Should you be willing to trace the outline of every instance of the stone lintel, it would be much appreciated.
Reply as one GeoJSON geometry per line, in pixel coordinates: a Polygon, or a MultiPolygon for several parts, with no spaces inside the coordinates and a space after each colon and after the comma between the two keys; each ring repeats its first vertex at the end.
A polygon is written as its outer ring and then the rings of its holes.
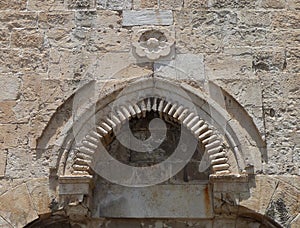
{"type": "Polygon", "coordinates": [[[173,15],[171,10],[124,10],[123,13],[123,20],[122,22],[123,26],[131,26],[150,25],[172,25],[173,23],[173,15]]]}
{"type": "Polygon", "coordinates": [[[221,175],[211,174],[209,178],[211,183],[243,183],[247,183],[248,181],[248,175],[246,174],[231,174],[221,175]]]}

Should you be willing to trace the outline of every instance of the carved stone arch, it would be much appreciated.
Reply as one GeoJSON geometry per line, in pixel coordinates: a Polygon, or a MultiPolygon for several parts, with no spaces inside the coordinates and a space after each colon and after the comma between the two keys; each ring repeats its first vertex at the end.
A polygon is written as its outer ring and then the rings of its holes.
{"type": "Polygon", "coordinates": [[[114,131],[122,126],[125,121],[135,117],[141,118],[146,116],[148,112],[152,111],[154,112],[158,112],[161,118],[167,118],[184,125],[205,147],[206,152],[209,156],[212,168],[215,174],[230,174],[228,161],[226,154],[222,145],[223,141],[220,137],[218,131],[215,129],[198,115],[194,113],[182,104],[174,103],[164,98],[156,97],[152,97],[150,98],[146,98],[139,101],[137,103],[129,102],[122,104],[113,111],[107,114],[99,124],[87,134],[76,149],[75,160],[72,166],[72,174],[86,175],[89,174],[90,166],[96,149],[99,143],[107,143],[111,141],[109,138],[114,131]]]}
{"type": "MultiPolygon", "coordinates": [[[[249,208],[255,212],[260,213],[255,207],[255,199],[251,198],[250,187],[260,191],[258,186],[252,185],[255,177],[247,174],[253,174],[246,168],[249,161],[245,160],[245,154],[252,152],[253,148],[247,152],[247,140],[253,136],[247,133],[241,126],[242,118],[237,118],[213,97],[208,94],[203,88],[198,88],[179,82],[155,78],[143,78],[133,80],[129,82],[117,84],[115,88],[104,96],[102,95],[93,100],[84,101],[85,107],[80,109],[77,119],[72,117],[75,114],[65,115],[66,121],[56,126],[51,121],[46,130],[51,129],[51,138],[45,138],[46,134],[41,137],[39,149],[56,151],[57,157],[53,159],[52,179],[54,174],[58,175],[59,205],[67,211],[72,221],[80,220],[88,215],[90,202],[93,201],[93,182],[94,178],[91,174],[89,164],[97,144],[101,142],[107,143],[106,138],[111,136],[114,128],[119,128],[126,119],[145,116],[149,110],[158,112],[162,118],[167,118],[182,124],[206,146],[207,151],[214,151],[210,154],[212,167],[222,167],[222,169],[215,168],[215,173],[210,175],[210,184],[213,201],[214,212],[225,213],[231,206],[234,214],[240,205],[249,208]],[[176,94],[179,89],[184,90],[197,109],[191,110],[183,101],[179,102],[166,94],[176,94]],[[126,85],[130,85],[123,97],[123,102],[118,103],[112,109],[109,105],[115,101],[126,85]],[[128,94],[139,91],[145,95],[140,99],[128,99],[128,94]],[[242,193],[243,203],[236,202],[236,198],[242,193]],[[231,205],[225,207],[224,200],[231,205]],[[221,145],[227,145],[226,149],[221,145]]],[[[64,112],[73,105],[76,98],[76,94],[66,102],[65,106],[60,107],[57,113],[64,112]]],[[[81,90],[77,91],[79,98],[82,94],[81,90]]],[[[52,120],[57,119],[54,114],[52,120]]],[[[90,90],[88,84],[86,91],[90,90]]],[[[257,134],[254,130],[251,134],[257,134]]],[[[254,137],[260,138],[259,134],[254,137]]],[[[247,121],[251,120],[247,116],[247,121]]]]}
{"type": "Polygon", "coordinates": [[[119,105],[113,112],[107,109],[105,114],[101,113],[114,99],[116,95],[112,94],[94,104],[91,112],[84,113],[81,121],[81,119],[76,123],[69,125],[69,129],[64,131],[67,136],[63,142],[64,147],[59,164],[59,174],[87,174],[90,158],[96,148],[96,144],[106,137],[111,133],[113,128],[119,127],[125,119],[129,119],[136,115],[140,112],[142,115],[147,113],[147,104],[149,110],[153,108],[163,116],[167,116],[175,121],[184,125],[205,145],[210,157],[215,173],[221,174],[240,173],[244,170],[245,166],[239,140],[237,136],[240,132],[235,133],[237,125],[233,122],[231,117],[218,103],[192,87],[184,84],[178,84],[161,79],[141,79],[130,84],[131,91],[144,91],[149,90],[144,99],[137,101],[124,100],[124,104],[119,105]],[[191,99],[197,110],[194,112],[185,107],[184,103],[179,103],[175,100],[166,100],[162,93],[167,92],[175,93],[178,88],[183,89],[191,99]],[[98,115],[96,118],[98,122],[89,127],[88,120],[94,115],[98,115]],[[153,82],[160,91],[153,95],[153,82]],[[155,108],[153,103],[155,98],[161,102],[161,108],[158,103],[155,108]],[[225,141],[229,148],[226,152],[221,146],[225,141]],[[74,131],[75,124],[76,126],[77,131],[74,131]],[[73,164],[74,158],[76,163],[73,164]]]}

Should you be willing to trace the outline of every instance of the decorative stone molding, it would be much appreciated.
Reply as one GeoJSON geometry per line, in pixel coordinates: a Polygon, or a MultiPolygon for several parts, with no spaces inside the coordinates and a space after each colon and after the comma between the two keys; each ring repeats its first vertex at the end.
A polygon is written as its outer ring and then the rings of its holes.
{"type": "Polygon", "coordinates": [[[91,205],[91,199],[93,184],[93,177],[88,175],[83,176],[59,176],[59,200],[63,207],[67,212],[69,217],[74,221],[79,221],[85,218],[88,214],[89,209],[91,205]]]}
{"type": "Polygon", "coordinates": [[[135,53],[140,57],[144,58],[144,57],[152,61],[169,55],[175,42],[174,35],[170,30],[164,28],[158,27],[147,27],[136,31],[132,38],[133,40],[132,44],[135,49],[135,53]]]}
{"type": "Polygon", "coordinates": [[[96,127],[96,131],[92,130],[85,136],[76,150],[75,157],[75,161],[73,165],[73,174],[78,175],[88,175],[91,171],[90,165],[99,143],[110,144],[113,133],[120,129],[122,125],[125,121],[135,117],[140,118],[146,117],[147,113],[151,111],[158,112],[161,118],[167,119],[184,125],[205,147],[206,153],[208,153],[212,168],[215,174],[230,174],[229,168],[230,166],[227,162],[228,160],[226,154],[222,145],[223,141],[219,136],[218,132],[196,114],[192,112],[182,104],[178,104],[164,99],[164,98],[153,97],[149,98],[146,98],[136,103],[129,103],[120,105],[115,111],[108,114],[100,124],[96,127]]]}

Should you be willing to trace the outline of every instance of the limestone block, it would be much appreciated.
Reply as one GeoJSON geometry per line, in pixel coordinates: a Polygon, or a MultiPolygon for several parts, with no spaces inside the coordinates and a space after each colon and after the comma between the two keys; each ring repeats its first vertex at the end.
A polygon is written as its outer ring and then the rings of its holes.
{"type": "Polygon", "coordinates": [[[232,11],[217,11],[199,10],[201,9],[193,10],[189,9],[185,9],[181,11],[175,11],[174,14],[174,21],[177,23],[175,24],[181,28],[189,27],[192,28],[195,33],[200,33],[203,28],[210,28],[214,27],[215,30],[219,30],[223,28],[222,32],[229,32],[225,29],[231,28],[236,25],[238,24],[238,15],[236,12],[232,11]]]}
{"type": "Polygon", "coordinates": [[[182,9],[184,0],[160,0],[159,3],[159,7],[160,9],[164,9],[169,10],[169,9],[178,10],[182,9]]]}
{"type": "Polygon", "coordinates": [[[286,7],[291,10],[299,10],[300,8],[300,1],[298,0],[287,0],[287,4],[286,7]]]}
{"type": "Polygon", "coordinates": [[[91,0],[68,0],[67,3],[68,8],[71,9],[91,9],[95,7],[95,1],[91,0]]]}
{"type": "Polygon", "coordinates": [[[97,8],[102,9],[119,10],[131,9],[132,7],[132,1],[130,0],[96,0],[97,6],[97,8]]]}
{"type": "Polygon", "coordinates": [[[0,119],[1,119],[0,123],[4,124],[11,123],[15,123],[16,121],[16,117],[14,112],[13,109],[16,104],[16,101],[0,101],[0,119]]]}
{"type": "Polygon", "coordinates": [[[265,176],[260,175],[256,175],[254,180],[253,180],[248,184],[251,186],[250,191],[251,192],[247,193],[240,194],[240,205],[245,207],[263,214],[265,213],[268,206],[273,193],[275,190],[278,183],[278,180],[265,176]],[[268,192],[268,194],[264,193],[268,192]]]}
{"type": "Polygon", "coordinates": [[[279,184],[274,193],[271,200],[266,212],[266,215],[272,218],[283,226],[286,226],[298,215],[299,211],[299,201],[300,197],[299,190],[283,182],[279,182],[279,184]]]}
{"type": "Polygon", "coordinates": [[[138,9],[153,8],[151,9],[155,8],[158,8],[158,0],[133,0],[133,9],[138,9]]]}
{"type": "Polygon", "coordinates": [[[2,49],[0,52],[0,73],[3,72],[14,72],[12,73],[21,72],[46,72],[47,70],[48,64],[48,60],[47,59],[48,55],[47,51],[33,50],[32,49],[28,50],[14,50],[2,49]]]}
{"type": "Polygon", "coordinates": [[[49,206],[51,202],[50,196],[50,192],[49,189],[53,186],[49,186],[49,179],[47,178],[34,178],[36,179],[32,179],[26,183],[28,190],[28,191],[32,198],[32,202],[36,211],[38,215],[42,215],[44,214],[51,213],[50,207],[49,206]]]}
{"type": "Polygon", "coordinates": [[[207,8],[208,4],[208,0],[185,0],[184,3],[184,8],[196,9],[200,9],[207,8]]]}
{"type": "Polygon", "coordinates": [[[271,24],[271,13],[268,11],[240,11],[239,13],[238,11],[239,27],[244,28],[255,27],[259,27],[268,28],[271,24]]]}
{"type": "Polygon", "coordinates": [[[230,192],[224,193],[215,193],[214,191],[214,209],[215,213],[221,213],[228,214],[237,213],[238,209],[239,198],[239,194],[237,193],[228,193],[230,192]]]}
{"type": "Polygon", "coordinates": [[[74,19],[74,12],[40,12],[38,17],[39,23],[39,28],[45,29],[56,28],[72,28],[75,26],[74,19]]]}
{"type": "Polygon", "coordinates": [[[5,176],[6,160],[7,156],[7,152],[4,150],[0,149],[0,177],[4,177],[5,176]]]}
{"type": "Polygon", "coordinates": [[[174,79],[183,80],[187,79],[192,80],[198,81],[203,81],[205,80],[204,69],[204,58],[202,54],[177,54],[174,60],[167,61],[163,61],[163,60],[155,62],[154,66],[154,70],[155,76],[160,76],[174,79]]]}
{"type": "Polygon", "coordinates": [[[261,83],[257,80],[246,79],[242,80],[223,80],[221,79],[215,82],[224,89],[240,103],[243,107],[247,106],[258,107],[262,107],[262,90],[261,83]]]}
{"type": "Polygon", "coordinates": [[[43,35],[35,30],[14,30],[12,33],[11,42],[11,46],[14,48],[43,48],[44,40],[44,39],[43,35]]]}
{"type": "Polygon", "coordinates": [[[286,1],[284,0],[263,0],[259,2],[258,6],[262,8],[266,8],[279,9],[284,9],[286,5],[286,1]]]}
{"type": "Polygon", "coordinates": [[[234,219],[229,219],[223,218],[225,219],[215,219],[214,224],[213,222],[213,227],[216,228],[231,228],[236,226],[236,220],[234,219]]]}
{"type": "Polygon", "coordinates": [[[269,42],[268,41],[268,36],[270,36],[270,31],[263,28],[248,28],[246,29],[232,29],[225,38],[224,45],[230,47],[235,47],[256,46],[269,46],[273,44],[269,42]]]}
{"type": "Polygon", "coordinates": [[[223,8],[244,8],[251,9],[255,7],[255,1],[251,1],[243,0],[239,1],[225,0],[208,0],[208,7],[210,8],[214,8],[218,9],[223,8]]]}
{"type": "Polygon", "coordinates": [[[100,216],[104,216],[118,218],[154,218],[168,218],[172,217],[183,218],[212,218],[212,213],[211,196],[207,185],[157,185],[145,188],[130,188],[112,185],[102,185],[102,190],[98,197],[100,216]],[[206,202],[206,205],[205,205],[200,202],[206,202]],[[135,205],[135,207],[130,207],[130,205],[135,205]],[[132,210],[127,210],[129,206],[132,210]]]}
{"type": "Polygon", "coordinates": [[[69,28],[61,28],[57,27],[59,28],[52,28],[48,30],[45,31],[45,42],[47,46],[56,47],[54,48],[60,49],[58,48],[71,49],[75,49],[81,46],[86,36],[86,31],[82,30],[78,28],[74,30],[75,29],[69,28]]]}
{"type": "Polygon", "coordinates": [[[300,214],[298,214],[296,218],[291,222],[291,226],[289,227],[293,228],[296,228],[300,226],[300,214]]]}
{"type": "Polygon", "coordinates": [[[231,183],[215,183],[214,186],[214,192],[235,193],[239,193],[248,192],[249,188],[248,183],[244,183],[235,182],[231,183]]]}
{"type": "Polygon", "coordinates": [[[0,23],[4,26],[10,29],[17,28],[23,28],[30,29],[37,28],[38,16],[39,15],[35,12],[18,12],[18,13],[7,11],[3,11],[0,15],[0,23]]]}
{"type": "Polygon", "coordinates": [[[287,66],[286,67],[288,72],[297,73],[299,76],[300,68],[300,58],[299,54],[300,52],[300,48],[294,47],[292,48],[288,48],[286,54],[286,62],[287,66]]]}
{"type": "Polygon", "coordinates": [[[49,11],[60,10],[64,9],[64,0],[55,0],[51,1],[47,0],[29,0],[28,2],[27,9],[30,11],[49,11]]]}
{"type": "Polygon", "coordinates": [[[26,74],[21,76],[22,83],[21,86],[21,96],[23,100],[28,101],[35,101],[39,100],[39,94],[41,91],[41,81],[46,79],[49,76],[46,74],[33,73],[31,74],[26,74]]]}
{"type": "Polygon", "coordinates": [[[123,20],[122,22],[123,26],[147,25],[172,25],[173,23],[173,18],[172,11],[170,10],[161,10],[157,11],[153,10],[141,10],[137,11],[133,10],[126,10],[124,11],[123,12],[123,20]]]}
{"type": "Polygon", "coordinates": [[[90,186],[92,178],[91,176],[61,176],[59,179],[59,194],[62,195],[88,195],[90,192],[90,186]]]}
{"type": "Polygon", "coordinates": [[[9,47],[10,43],[10,31],[7,29],[0,29],[0,48],[5,48],[9,47]]]}
{"type": "Polygon", "coordinates": [[[4,218],[0,216],[0,227],[6,228],[7,227],[12,228],[13,226],[7,222],[4,218]]]}
{"type": "Polygon", "coordinates": [[[0,197],[0,216],[1,216],[14,227],[24,227],[24,226],[38,218],[38,216],[31,201],[32,199],[27,189],[26,184],[22,184],[22,185],[8,191],[2,195],[0,197]]]}
{"type": "Polygon", "coordinates": [[[89,74],[93,75],[94,78],[99,80],[113,79],[130,78],[139,76],[140,72],[143,76],[150,74],[151,74],[151,71],[141,68],[136,65],[135,66],[136,61],[135,58],[127,53],[108,53],[101,55],[97,61],[98,62],[95,62],[94,66],[90,68],[89,73],[89,74]]]}
{"type": "Polygon", "coordinates": [[[21,81],[20,80],[17,76],[18,75],[6,74],[0,74],[0,91],[1,89],[0,97],[0,101],[5,101],[14,100],[18,99],[20,86],[21,81]]]}
{"type": "Polygon", "coordinates": [[[175,27],[176,41],[176,53],[189,53],[196,54],[208,52],[216,52],[220,51],[223,47],[223,42],[221,38],[222,36],[222,31],[211,28],[204,28],[199,32],[195,33],[191,28],[180,28],[180,29],[175,27]]]}
{"type": "Polygon", "coordinates": [[[50,79],[79,79],[84,78],[87,71],[91,66],[91,64],[94,64],[96,60],[96,57],[93,57],[91,54],[84,51],[68,50],[63,49],[61,50],[54,48],[50,50],[50,66],[48,74],[50,79]]]}
{"type": "Polygon", "coordinates": [[[252,71],[252,57],[250,53],[246,52],[234,55],[224,54],[212,54],[206,57],[205,62],[205,73],[208,80],[223,79],[255,79],[256,77],[252,71]]]}
{"type": "Polygon", "coordinates": [[[87,35],[86,46],[88,51],[93,52],[128,52],[130,49],[130,44],[131,30],[126,29],[122,28],[121,29],[115,28],[117,29],[109,28],[97,28],[99,29],[94,29],[89,31],[87,35]]]}
{"type": "Polygon", "coordinates": [[[253,54],[253,67],[255,71],[272,71],[270,72],[277,71],[281,71],[285,69],[287,63],[286,62],[285,50],[281,49],[274,50],[260,49],[259,50],[255,50],[253,54]]]}
{"type": "MultiPolygon", "coordinates": [[[[20,145],[21,148],[14,148],[8,149],[7,158],[6,172],[6,176],[10,178],[22,178],[26,176],[28,178],[35,178],[48,176],[49,170],[49,157],[43,156],[37,159],[36,151],[35,149],[31,149],[28,147],[20,145]]],[[[27,139],[33,137],[38,137],[33,135],[30,131],[32,129],[27,129],[28,134],[27,139]]],[[[21,138],[22,133],[25,134],[25,130],[21,133],[18,133],[21,138]]]]}
{"type": "Polygon", "coordinates": [[[9,10],[7,9],[14,10],[25,10],[26,8],[26,6],[27,0],[2,0],[0,6],[0,10],[9,10]]]}
{"type": "Polygon", "coordinates": [[[96,11],[79,11],[75,12],[75,21],[77,26],[100,29],[98,28],[121,28],[121,21],[122,19],[118,12],[109,10],[100,10],[96,11]]]}
{"type": "Polygon", "coordinates": [[[283,30],[285,31],[281,31],[281,33],[285,33],[286,45],[292,47],[299,46],[300,42],[299,35],[300,37],[300,31],[298,30],[283,30]]]}
{"type": "Polygon", "coordinates": [[[238,219],[237,217],[236,223],[238,226],[243,227],[258,227],[256,228],[263,226],[261,222],[259,221],[257,221],[253,219],[254,220],[250,219],[247,219],[239,217],[238,219]]]}
{"type": "Polygon", "coordinates": [[[300,17],[299,13],[298,13],[295,11],[274,11],[273,10],[271,20],[272,18],[272,25],[274,28],[289,29],[299,29],[300,27],[299,23],[300,17]]]}

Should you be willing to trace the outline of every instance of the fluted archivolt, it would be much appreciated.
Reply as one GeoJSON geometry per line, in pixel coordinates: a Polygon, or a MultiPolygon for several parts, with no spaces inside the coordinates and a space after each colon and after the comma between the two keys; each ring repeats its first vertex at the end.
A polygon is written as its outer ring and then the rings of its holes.
{"type": "Polygon", "coordinates": [[[146,117],[146,113],[151,111],[159,113],[160,118],[168,118],[183,125],[192,132],[195,137],[204,145],[206,154],[208,153],[212,168],[215,174],[226,174],[230,173],[229,168],[228,159],[222,145],[222,141],[215,130],[214,130],[202,119],[198,115],[182,105],[175,102],[168,101],[163,98],[153,97],[149,98],[146,98],[136,103],[129,103],[121,105],[116,109],[108,114],[96,128],[95,130],[91,130],[84,138],[75,150],[75,159],[72,168],[72,174],[79,175],[89,174],[91,170],[90,167],[91,162],[99,144],[100,143],[108,144],[110,141],[112,133],[116,130],[121,128],[124,122],[132,118],[142,118],[146,117]]]}

